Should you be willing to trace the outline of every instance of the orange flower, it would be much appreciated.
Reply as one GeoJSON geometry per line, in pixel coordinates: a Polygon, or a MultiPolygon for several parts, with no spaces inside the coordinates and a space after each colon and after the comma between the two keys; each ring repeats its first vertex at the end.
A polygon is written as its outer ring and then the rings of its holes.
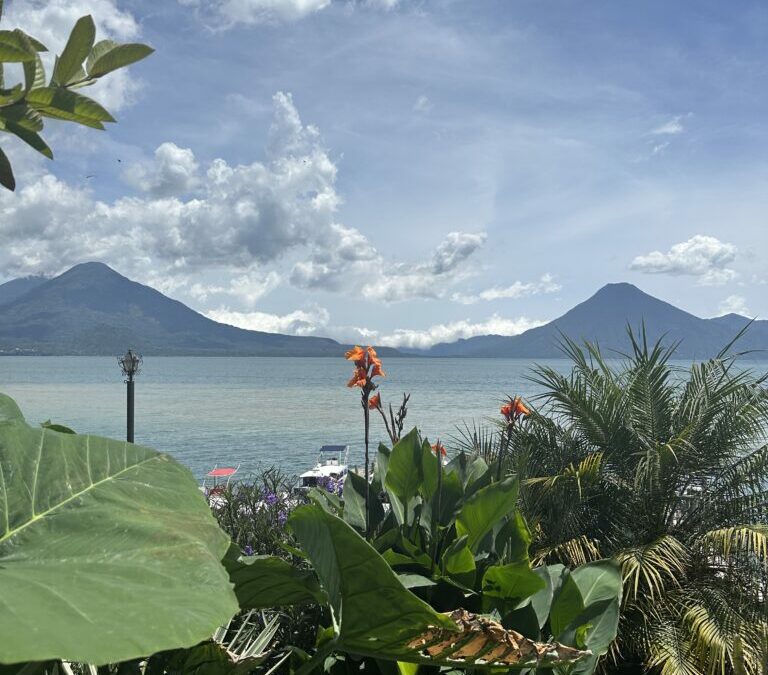
{"type": "Polygon", "coordinates": [[[375,363],[372,368],[370,376],[373,377],[380,376],[384,377],[385,373],[381,367],[381,364],[379,360],[379,363],[375,363]]]}
{"type": "Polygon", "coordinates": [[[354,387],[364,387],[367,382],[367,369],[362,367],[357,367],[354,372],[352,377],[347,384],[347,387],[353,388],[354,387]]]}
{"type": "Polygon", "coordinates": [[[353,349],[351,349],[345,353],[345,359],[357,362],[364,360],[366,354],[365,350],[361,347],[356,345],[353,349]]]}
{"type": "Polygon", "coordinates": [[[502,406],[500,410],[501,414],[506,418],[508,422],[511,422],[523,415],[530,415],[530,411],[522,402],[520,396],[510,399],[508,403],[502,406]]]}
{"type": "Polygon", "coordinates": [[[380,394],[376,394],[370,398],[368,402],[368,407],[372,410],[381,408],[380,394]]]}
{"type": "Polygon", "coordinates": [[[439,442],[439,441],[431,446],[433,452],[437,455],[446,456],[447,452],[443,444],[439,442]]]}

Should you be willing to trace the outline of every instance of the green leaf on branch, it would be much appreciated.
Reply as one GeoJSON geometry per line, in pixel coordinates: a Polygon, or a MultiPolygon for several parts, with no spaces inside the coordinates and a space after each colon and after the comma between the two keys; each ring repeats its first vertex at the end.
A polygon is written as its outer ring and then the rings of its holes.
{"type": "Polygon", "coordinates": [[[95,38],[95,25],[91,16],[87,15],[78,20],[71,32],[67,43],[61,54],[57,59],[52,78],[52,84],[67,85],[81,67],[93,47],[95,38]]]}
{"type": "Polygon", "coordinates": [[[4,30],[0,30],[0,61],[5,62],[21,62],[34,61],[36,55],[36,51],[28,36],[21,31],[17,29],[12,31],[4,30]]]}
{"type": "Polygon", "coordinates": [[[103,129],[103,122],[115,122],[114,118],[97,102],[89,98],[66,89],[55,87],[44,87],[31,90],[27,95],[27,102],[41,114],[49,117],[71,121],[96,128],[103,129]]]}
{"type": "Polygon", "coordinates": [[[0,185],[12,191],[15,190],[15,179],[10,162],[1,147],[0,150],[0,185]]]}
{"type": "Polygon", "coordinates": [[[140,446],[102,438],[61,433],[28,425],[13,400],[0,394],[0,548],[0,663],[55,659],[101,664],[136,658],[162,650],[191,646],[210,637],[217,627],[226,623],[239,608],[227,573],[221,564],[230,539],[220,530],[191,473],[168,456],[140,446]]]}
{"type": "Polygon", "coordinates": [[[501,600],[511,608],[546,587],[546,582],[532,570],[527,562],[521,562],[500,566],[492,566],[487,569],[483,577],[482,589],[484,596],[501,600]]]}
{"type": "Polygon", "coordinates": [[[90,77],[97,78],[118,69],[135,63],[145,58],[154,52],[154,49],[146,45],[138,43],[132,43],[116,45],[112,42],[113,46],[109,49],[102,48],[103,52],[95,58],[89,58],[87,69],[90,77]]]}
{"type": "Polygon", "coordinates": [[[3,123],[0,119],[0,125],[4,125],[7,131],[15,135],[20,139],[49,159],[53,159],[53,155],[52,151],[39,134],[24,127],[14,122],[8,121],[3,123]]]}

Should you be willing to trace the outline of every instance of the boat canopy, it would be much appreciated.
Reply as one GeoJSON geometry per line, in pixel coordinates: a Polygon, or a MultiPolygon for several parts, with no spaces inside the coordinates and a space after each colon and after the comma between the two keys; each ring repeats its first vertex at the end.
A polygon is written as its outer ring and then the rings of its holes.
{"type": "Polygon", "coordinates": [[[238,468],[226,467],[222,467],[216,468],[208,472],[207,476],[212,477],[226,477],[231,476],[237,472],[238,468]]]}
{"type": "Polygon", "coordinates": [[[347,451],[348,446],[344,445],[323,445],[318,452],[323,453],[328,453],[341,454],[347,451]]]}

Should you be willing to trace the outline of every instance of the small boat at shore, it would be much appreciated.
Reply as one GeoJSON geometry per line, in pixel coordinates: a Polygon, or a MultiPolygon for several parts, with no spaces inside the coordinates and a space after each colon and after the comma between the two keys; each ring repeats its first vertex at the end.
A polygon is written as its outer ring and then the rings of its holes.
{"type": "Polygon", "coordinates": [[[221,496],[229,487],[233,478],[238,471],[240,467],[220,467],[216,464],[204,477],[201,483],[200,488],[212,506],[220,506],[223,501],[221,496]]]}
{"type": "Polygon", "coordinates": [[[319,449],[317,462],[314,468],[300,474],[297,490],[301,492],[305,492],[314,487],[328,487],[331,483],[340,485],[348,471],[348,463],[349,445],[324,445],[319,449]]]}

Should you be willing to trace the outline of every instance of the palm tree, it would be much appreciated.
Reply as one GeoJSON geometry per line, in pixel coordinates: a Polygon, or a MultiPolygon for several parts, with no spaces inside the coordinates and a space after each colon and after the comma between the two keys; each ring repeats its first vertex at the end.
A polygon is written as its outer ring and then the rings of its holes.
{"type": "Polygon", "coordinates": [[[535,368],[530,380],[545,389],[542,408],[516,429],[508,459],[524,481],[523,510],[535,534],[531,552],[539,560],[576,565],[602,557],[616,557],[623,568],[624,594],[620,631],[607,668],[611,672],[650,672],[663,674],[768,673],[768,445],[768,391],[763,387],[765,379],[742,367],[728,346],[718,357],[683,369],[669,363],[675,349],[648,343],[630,333],[632,352],[618,360],[607,360],[595,345],[580,347],[566,338],[562,346],[574,365],[567,376],[546,365],[535,368]]]}

